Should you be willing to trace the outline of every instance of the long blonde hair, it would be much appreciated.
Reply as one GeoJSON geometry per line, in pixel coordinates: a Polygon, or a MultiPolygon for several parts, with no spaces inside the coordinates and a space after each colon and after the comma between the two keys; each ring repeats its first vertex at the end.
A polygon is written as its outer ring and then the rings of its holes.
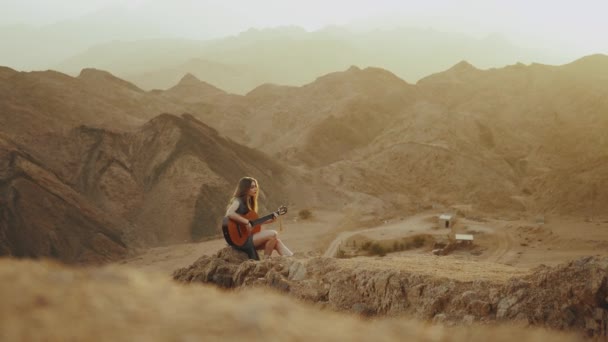
{"type": "Polygon", "coordinates": [[[240,179],[238,184],[234,192],[230,201],[229,206],[235,199],[240,198],[247,205],[248,209],[257,212],[258,206],[258,195],[260,191],[260,187],[259,182],[255,179],[251,177],[244,177],[240,179]],[[258,190],[254,196],[250,197],[247,196],[248,191],[250,190],[251,186],[254,182],[257,184],[258,190]]]}

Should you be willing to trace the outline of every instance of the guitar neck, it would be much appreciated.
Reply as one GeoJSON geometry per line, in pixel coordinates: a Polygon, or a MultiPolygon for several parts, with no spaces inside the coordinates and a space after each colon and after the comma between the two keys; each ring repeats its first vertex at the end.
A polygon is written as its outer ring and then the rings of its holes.
{"type": "Polygon", "coordinates": [[[276,213],[271,213],[271,214],[264,216],[253,221],[252,226],[256,226],[265,222],[273,218],[273,215],[276,213]]]}

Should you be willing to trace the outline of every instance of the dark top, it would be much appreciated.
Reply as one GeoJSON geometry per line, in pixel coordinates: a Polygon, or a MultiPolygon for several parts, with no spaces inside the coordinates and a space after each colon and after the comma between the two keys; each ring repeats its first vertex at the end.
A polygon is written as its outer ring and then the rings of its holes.
{"type": "MultiPolygon", "coordinates": [[[[253,243],[253,235],[249,235],[249,236],[246,242],[243,246],[232,246],[235,248],[243,251],[247,253],[249,258],[255,260],[259,260],[259,256],[253,243]]],[[[250,211],[245,202],[242,198],[236,198],[239,202],[239,206],[235,213],[241,215],[245,215],[250,211]]],[[[258,230],[259,232],[259,227],[258,230]]]]}
{"type": "Polygon", "coordinates": [[[239,206],[237,210],[236,209],[236,213],[240,215],[244,215],[248,213],[250,211],[245,202],[242,198],[237,198],[237,199],[239,202],[239,206]]]}

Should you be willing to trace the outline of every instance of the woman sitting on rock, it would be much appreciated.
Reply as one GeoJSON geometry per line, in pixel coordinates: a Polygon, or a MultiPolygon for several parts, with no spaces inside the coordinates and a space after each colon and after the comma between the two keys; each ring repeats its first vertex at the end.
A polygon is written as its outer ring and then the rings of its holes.
{"type": "Polygon", "coordinates": [[[273,222],[279,214],[273,212],[268,221],[259,224],[254,227],[252,225],[253,221],[244,216],[253,216],[248,213],[253,212],[257,218],[259,183],[253,177],[242,177],[239,182],[226,211],[226,218],[241,226],[245,226],[249,236],[253,234],[252,238],[244,245],[240,246],[236,246],[230,242],[225,229],[224,234],[229,244],[236,248],[247,252],[250,258],[254,259],[258,259],[256,251],[263,249],[267,258],[276,250],[281,256],[292,256],[293,254],[282,242],[278,237],[277,231],[273,230],[262,230],[260,225],[273,222]],[[254,248],[250,248],[252,243],[254,248]]]}

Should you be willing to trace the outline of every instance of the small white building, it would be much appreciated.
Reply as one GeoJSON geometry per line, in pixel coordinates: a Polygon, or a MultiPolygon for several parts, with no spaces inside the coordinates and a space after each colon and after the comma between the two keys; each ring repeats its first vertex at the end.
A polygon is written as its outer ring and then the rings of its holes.
{"type": "Polygon", "coordinates": [[[442,228],[448,228],[452,229],[453,228],[454,220],[454,216],[450,214],[441,214],[439,217],[439,227],[442,228]]]}
{"type": "Polygon", "coordinates": [[[455,240],[460,241],[469,241],[471,244],[474,239],[474,236],[471,234],[455,234],[455,240]]]}

